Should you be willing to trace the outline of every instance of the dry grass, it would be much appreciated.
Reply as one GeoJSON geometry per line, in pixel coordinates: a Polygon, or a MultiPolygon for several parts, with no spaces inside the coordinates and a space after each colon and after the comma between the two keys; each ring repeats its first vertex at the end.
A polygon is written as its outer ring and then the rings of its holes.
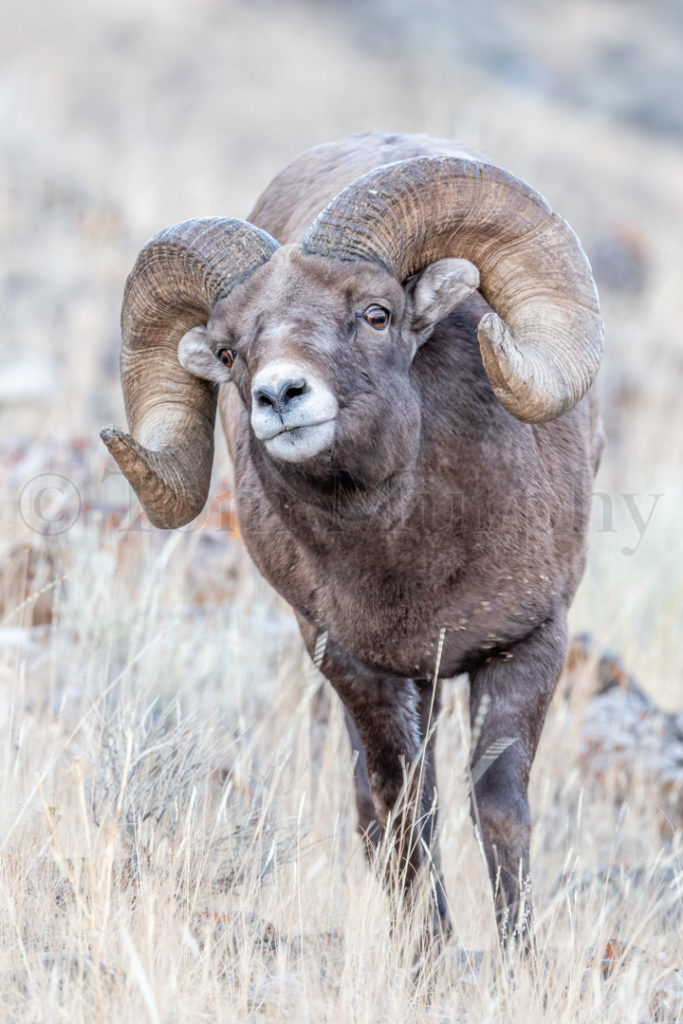
{"type": "MultiPolygon", "coordinates": [[[[340,716],[302,652],[290,614],[254,572],[235,534],[222,452],[203,526],[168,536],[146,528],[94,436],[100,424],[123,419],[116,369],[117,315],[123,281],[143,240],[166,223],[206,213],[244,215],[268,177],[305,146],[353,130],[384,126],[464,137],[541,188],[575,225],[593,260],[603,297],[609,347],[601,384],[609,444],[597,491],[588,572],[573,612],[574,628],[591,630],[597,648],[616,648],[657,703],[681,709],[683,591],[680,569],[683,333],[679,314],[683,157],[680,146],[492,76],[489,71],[413,48],[396,57],[366,29],[360,48],[332,7],[255,2],[90,5],[72,0],[53,8],[30,0],[4,19],[0,53],[2,290],[4,311],[0,351],[0,708],[0,873],[0,996],[7,1021],[435,1021],[594,1020],[604,1024],[683,1018],[674,969],[683,966],[681,822],[670,816],[642,773],[590,775],[582,758],[582,718],[591,668],[570,700],[557,699],[533,772],[534,862],[540,949],[548,964],[536,982],[521,971],[511,985],[489,954],[468,965],[459,951],[496,949],[486,878],[466,809],[464,683],[449,681],[439,743],[444,864],[457,936],[434,972],[413,973],[410,922],[399,937],[391,934],[385,896],[364,863],[355,833],[350,758],[340,716]],[[600,961],[612,937],[638,949],[611,947],[610,970],[600,961]]],[[[592,4],[593,30],[564,11],[560,37],[536,10],[532,42],[564,76],[589,42],[627,36],[623,3],[592,4]]],[[[633,4],[636,29],[648,12],[633,4]]]]}
{"type": "Polygon", "coordinates": [[[170,536],[113,527],[94,509],[65,534],[58,561],[63,580],[51,625],[16,625],[31,609],[6,613],[2,641],[2,874],[7,898],[0,911],[0,990],[11,1020],[273,1020],[526,1020],[530,1012],[548,1019],[648,1020],[653,998],[678,998],[671,969],[683,961],[680,931],[681,846],[647,794],[641,801],[637,772],[628,792],[630,806],[611,799],[610,778],[591,782],[581,770],[580,713],[586,698],[557,702],[535,769],[532,797],[537,822],[533,847],[541,951],[549,963],[539,984],[522,975],[512,988],[495,976],[493,951],[469,969],[460,950],[496,950],[485,872],[467,817],[464,761],[467,742],[464,684],[449,682],[439,744],[446,879],[458,936],[434,972],[413,976],[414,931],[391,937],[385,894],[365,866],[355,833],[350,759],[338,705],[328,701],[282,606],[256,576],[234,537],[222,535],[229,552],[222,593],[191,592],[194,567],[205,545],[214,559],[210,525],[200,532],[170,536]],[[600,958],[614,936],[639,948],[605,981],[600,958]]]}

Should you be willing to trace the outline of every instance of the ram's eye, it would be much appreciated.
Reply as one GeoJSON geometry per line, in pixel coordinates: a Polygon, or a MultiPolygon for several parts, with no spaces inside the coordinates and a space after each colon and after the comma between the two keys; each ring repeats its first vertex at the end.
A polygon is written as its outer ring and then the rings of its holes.
{"type": "Polygon", "coordinates": [[[232,367],[235,359],[235,354],[234,350],[226,348],[221,348],[217,354],[219,360],[228,368],[232,367]]]}
{"type": "Polygon", "coordinates": [[[390,312],[380,305],[374,304],[366,308],[362,314],[364,318],[370,326],[377,330],[383,330],[389,325],[390,319],[390,312]]]}

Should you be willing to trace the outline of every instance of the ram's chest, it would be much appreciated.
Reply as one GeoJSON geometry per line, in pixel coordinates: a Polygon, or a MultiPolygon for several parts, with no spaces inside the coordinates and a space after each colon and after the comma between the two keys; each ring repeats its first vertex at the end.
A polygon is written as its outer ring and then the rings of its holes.
{"type": "Polygon", "coordinates": [[[301,617],[314,625],[320,634],[325,633],[350,654],[365,663],[379,665],[403,676],[411,676],[424,669],[438,642],[444,581],[431,581],[425,585],[407,568],[383,567],[378,559],[371,567],[351,541],[344,546],[339,555],[312,549],[308,545],[297,543],[287,531],[279,530],[278,543],[263,543],[263,532],[250,529],[246,522],[243,533],[251,554],[261,572],[301,617]]]}
{"type": "Polygon", "coordinates": [[[501,580],[492,592],[480,593],[477,584],[457,567],[457,551],[451,552],[451,558],[435,560],[430,569],[404,566],[383,566],[379,558],[372,567],[356,559],[350,549],[344,558],[325,559],[315,558],[303,548],[292,548],[285,558],[286,547],[279,547],[279,556],[260,568],[299,614],[316,626],[320,635],[326,632],[336,645],[360,661],[403,677],[425,677],[433,675],[437,664],[442,675],[457,674],[469,658],[496,648],[527,632],[540,615],[537,603],[521,596],[515,580],[501,580]]]}
{"type": "Polygon", "coordinates": [[[500,650],[524,634],[545,616],[548,595],[540,592],[531,597],[521,594],[513,583],[497,588],[484,596],[473,586],[452,578],[438,585],[427,578],[381,588],[369,585],[367,580],[359,579],[356,587],[340,588],[337,581],[331,585],[323,583],[315,596],[316,617],[338,644],[360,660],[404,677],[427,677],[433,675],[437,667],[442,675],[450,676],[462,671],[469,661],[500,650]]]}
{"type": "Polygon", "coordinates": [[[333,533],[323,531],[312,521],[301,524],[295,508],[264,501],[259,487],[241,487],[238,504],[243,535],[258,569],[302,617],[320,634],[326,633],[340,649],[362,662],[403,677],[432,676],[439,658],[442,675],[453,675],[478,658],[486,658],[491,651],[503,651],[545,618],[561,597],[556,590],[562,574],[539,538],[531,549],[517,544],[517,566],[510,565],[509,532],[492,531],[486,545],[475,541],[465,544],[466,530],[420,532],[409,523],[405,530],[386,531],[370,520],[364,526],[339,524],[333,533]]]}
{"type": "Polygon", "coordinates": [[[327,628],[334,640],[355,657],[366,663],[384,667],[402,676],[423,675],[435,656],[439,638],[440,595],[415,585],[414,581],[393,578],[382,580],[359,574],[355,579],[339,578],[321,580],[314,596],[315,619],[327,628]]]}

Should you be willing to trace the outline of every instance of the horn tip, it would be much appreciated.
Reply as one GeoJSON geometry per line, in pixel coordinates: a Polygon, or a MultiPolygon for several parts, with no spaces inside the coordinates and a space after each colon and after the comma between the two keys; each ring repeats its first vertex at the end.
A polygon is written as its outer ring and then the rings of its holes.
{"type": "Polygon", "coordinates": [[[100,430],[99,435],[104,444],[109,447],[111,443],[121,435],[121,431],[111,423],[100,430]]]}
{"type": "Polygon", "coordinates": [[[111,453],[116,458],[118,453],[124,448],[130,448],[132,444],[133,440],[129,435],[111,423],[100,430],[100,438],[111,453]]]}

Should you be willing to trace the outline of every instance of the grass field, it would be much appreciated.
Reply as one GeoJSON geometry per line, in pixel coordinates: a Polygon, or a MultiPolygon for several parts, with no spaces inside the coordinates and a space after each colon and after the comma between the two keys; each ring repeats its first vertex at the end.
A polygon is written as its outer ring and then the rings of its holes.
{"type": "Polygon", "coordinates": [[[682,651],[683,335],[679,315],[683,253],[683,146],[675,122],[638,120],[617,94],[607,55],[618,46],[640,74],[643,102],[665,95],[677,23],[668,6],[600,0],[552,13],[524,0],[511,12],[490,2],[492,24],[519,25],[505,45],[524,57],[504,76],[474,17],[451,51],[444,41],[457,31],[445,5],[431,1],[418,28],[408,5],[369,4],[351,27],[336,4],[218,1],[43,5],[33,0],[7,11],[0,46],[0,289],[4,311],[0,345],[0,885],[0,1016],[10,1021],[341,1021],[345,1022],[594,1021],[603,1024],[683,1020],[683,655],[682,651]],[[466,809],[466,680],[448,680],[438,748],[444,865],[456,935],[434,971],[413,972],[411,926],[392,935],[385,894],[366,866],[356,834],[350,753],[339,710],[302,650],[290,612],[257,575],[240,543],[230,497],[230,467],[220,442],[209,506],[196,525],[169,535],[149,528],[96,436],[100,425],[125,422],[118,380],[118,312],[124,280],[144,240],[167,223],[208,214],[243,216],[271,176],[305,146],[369,127],[428,132],[466,139],[539,188],[576,228],[594,265],[606,321],[607,351],[599,385],[609,442],[596,488],[589,567],[571,616],[574,633],[590,632],[592,654],[558,691],[532,775],[533,865],[543,975],[534,981],[521,971],[513,984],[495,966],[496,941],[485,872],[466,809]],[[597,655],[613,649],[669,721],[668,777],[648,770],[666,759],[616,716],[605,732],[617,755],[596,771],[585,726],[594,701],[597,655]]]}

